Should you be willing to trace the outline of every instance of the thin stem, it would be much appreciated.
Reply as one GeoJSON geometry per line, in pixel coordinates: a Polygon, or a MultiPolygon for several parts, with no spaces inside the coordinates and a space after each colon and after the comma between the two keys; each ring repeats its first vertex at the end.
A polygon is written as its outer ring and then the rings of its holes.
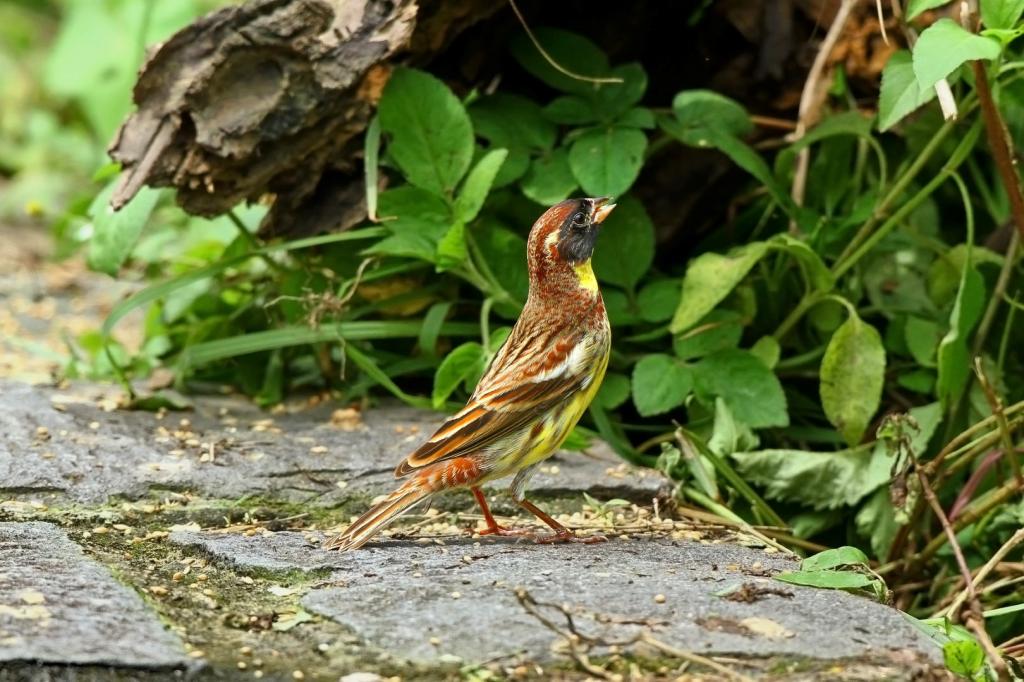
{"type": "Polygon", "coordinates": [[[984,62],[974,60],[971,64],[975,78],[975,89],[977,94],[988,141],[998,171],[1009,198],[1012,218],[1018,234],[1024,237],[1024,200],[1009,144],[1009,135],[1004,122],[994,102],[984,62]]]}

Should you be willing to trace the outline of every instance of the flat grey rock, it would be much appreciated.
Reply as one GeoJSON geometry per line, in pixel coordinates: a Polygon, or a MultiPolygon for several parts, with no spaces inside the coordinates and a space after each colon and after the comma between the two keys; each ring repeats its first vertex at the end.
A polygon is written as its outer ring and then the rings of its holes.
{"type": "MultiPolygon", "coordinates": [[[[139,499],[154,491],[189,491],[205,498],[228,499],[252,496],[331,507],[351,499],[368,499],[389,491],[396,485],[392,472],[396,464],[442,421],[442,415],[393,405],[375,408],[351,419],[331,418],[338,405],[322,405],[276,416],[259,410],[243,399],[224,397],[198,398],[195,411],[169,413],[163,416],[141,411],[102,411],[104,388],[74,387],[64,390],[0,381],[0,497],[67,500],[88,504],[105,503],[112,498],[139,499]]],[[[531,480],[530,492],[541,497],[578,496],[585,490],[599,498],[621,497],[646,504],[664,488],[664,479],[655,472],[628,467],[602,443],[596,443],[588,454],[560,453],[531,480]]],[[[448,504],[472,505],[469,495],[448,504]]],[[[496,482],[494,487],[503,488],[508,482],[496,482]]]]}
{"type": "MultiPolygon", "coordinates": [[[[515,592],[522,587],[535,601],[565,606],[582,634],[609,642],[631,642],[643,631],[674,647],[704,654],[832,659],[893,654],[928,665],[941,661],[941,651],[892,608],[844,592],[798,587],[771,580],[768,575],[795,567],[795,561],[781,554],[733,545],[646,538],[591,545],[538,545],[526,542],[451,540],[443,546],[389,540],[346,554],[324,552],[302,534],[284,532],[260,536],[176,532],[170,541],[197,549],[235,567],[286,570],[331,569],[325,587],[312,589],[302,600],[303,607],[351,628],[366,644],[410,661],[430,663],[450,654],[472,663],[523,652],[526,659],[547,660],[558,637],[524,609],[515,592]],[[756,595],[748,602],[728,600],[720,593],[745,585],[756,595]]],[[[556,606],[541,607],[545,616],[564,627],[566,619],[556,606]]]]}
{"type": "Polygon", "coordinates": [[[51,524],[34,523],[0,523],[0,667],[17,662],[69,665],[105,665],[154,669],[183,668],[189,663],[178,638],[168,631],[137,594],[115,581],[105,568],[85,556],[82,551],[62,530],[51,524]]]}

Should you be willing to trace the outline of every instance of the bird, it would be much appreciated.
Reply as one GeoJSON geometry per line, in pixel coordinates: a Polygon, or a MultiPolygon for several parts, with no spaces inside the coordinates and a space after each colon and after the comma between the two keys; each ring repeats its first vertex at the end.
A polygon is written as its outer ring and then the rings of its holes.
{"type": "Polygon", "coordinates": [[[340,534],[326,540],[322,547],[341,551],[357,549],[414,506],[437,493],[468,488],[481,508],[486,526],[479,535],[520,536],[542,543],[604,541],[603,536],[578,536],[524,497],[527,483],[540,464],[559,448],[593,400],[607,369],[611,343],[610,324],[591,262],[601,224],[616,206],[608,197],[568,199],[548,208],[532,226],[527,242],[528,297],[517,321],[462,409],[444,421],[434,434],[396,466],[395,476],[406,481],[367,511],[340,534]],[[550,527],[552,533],[541,535],[527,529],[505,528],[495,521],[480,486],[486,483],[514,475],[508,490],[515,502],[550,527]]]}

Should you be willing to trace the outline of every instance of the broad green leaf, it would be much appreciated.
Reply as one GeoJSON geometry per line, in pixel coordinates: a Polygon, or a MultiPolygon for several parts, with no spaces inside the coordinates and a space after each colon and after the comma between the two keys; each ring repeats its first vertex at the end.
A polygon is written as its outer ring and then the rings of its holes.
{"type": "MultiPolygon", "coordinates": [[[[485,219],[479,230],[474,230],[473,237],[491,271],[502,287],[521,304],[526,300],[529,280],[526,265],[526,243],[523,238],[500,224],[485,219]]],[[[519,310],[513,310],[513,316],[518,315],[519,310]]]]}
{"type": "Polygon", "coordinates": [[[987,28],[998,29],[1013,29],[1024,12],[1024,0],[980,0],[980,10],[983,23],[987,28]]]}
{"type": "Polygon", "coordinates": [[[830,569],[817,571],[795,571],[783,572],[772,577],[777,580],[792,584],[823,588],[846,590],[864,588],[869,586],[878,580],[868,575],[859,572],[835,570],[830,569]]]}
{"type": "Polygon", "coordinates": [[[456,219],[464,223],[468,223],[475,219],[483,205],[501,166],[506,160],[508,153],[506,149],[497,149],[488,152],[480,159],[467,176],[454,203],[454,214],[456,219]]]}
{"type": "Polygon", "coordinates": [[[594,108],[602,117],[604,121],[609,122],[626,112],[641,100],[647,87],[647,74],[639,63],[629,63],[613,69],[612,76],[623,79],[622,83],[599,84],[594,90],[593,95],[594,108]]]}
{"type": "Polygon", "coordinates": [[[523,194],[532,200],[544,206],[549,206],[564,200],[577,188],[578,184],[570,167],[567,149],[559,148],[548,154],[534,160],[520,184],[523,194]]]}
{"type": "Polygon", "coordinates": [[[936,8],[949,3],[952,0],[910,0],[906,8],[906,20],[911,21],[925,11],[936,8]]]}
{"type": "Polygon", "coordinates": [[[440,197],[426,190],[407,185],[380,193],[378,201],[379,218],[391,235],[368,248],[364,253],[411,257],[436,263],[438,244],[451,228],[452,222],[449,208],[440,197]]]}
{"type": "Polygon", "coordinates": [[[862,505],[855,518],[856,527],[859,534],[870,541],[873,554],[880,557],[887,555],[897,532],[899,528],[896,518],[895,512],[888,488],[884,486],[876,490],[867,501],[862,505]]]}
{"type": "Polygon", "coordinates": [[[911,315],[907,317],[904,327],[904,334],[907,347],[917,364],[924,367],[936,367],[936,351],[942,335],[938,324],[934,321],[911,315]]]}
{"type": "Polygon", "coordinates": [[[853,448],[830,452],[819,452],[785,449],[772,449],[732,454],[740,472],[749,483],[764,486],[766,498],[787,502],[795,502],[814,509],[834,509],[844,506],[852,506],[889,480],[891,462],[882,448],[877,448],[870,443],[853,448]]]}
{"type": "Polygon", "coordinates": [[[710,90],[686,90],[678,93],[674,98],[672,107],[679,125],[678,136],[683,142],[692,146],[706,146],[706,130],[714,128],[735,136],[742,136],[752,131],[753,126],[745,109],[737,102],[710,90]]]}
{"type": "Polygon", "coordinates": [[[462,104],[443,82],[426,73],[400,66],[394,71],[381,96],[378,113],[382,130],[391,135],[388,151],[410,183],[440,196],[451,195],[469,167],[473,153],[473,132],[469,117],[462,104]]]}
{"type": "Polygon", "coordinates": [[[597,278],[630,290],[644,277],[653,262],[655,246],[654,226],[642,203],[630,195],[618,200],[616,208],[601,225],[598,242],[593,258],[593,265],[597,278]]]}
{"type": "Polygon", "coordinates": [[[900,50],[892,54],[883,70],[879,100],[878,128],[881,132],[890,129],[906,116],[921,106],[935,98],[936,93],[933,87],[923,88],[919,85],[914,71],[912,54],[906,50],[900,50]]]}
{"type": "Polygon", "coordinates": [[[671,332],[678,333],[688,330],[719,304],[744,278],[767,250],[766,242],[752,242],[733,250],[729,255],[706,253],[691,261],[684,277],[680,302],[669,328],[671,332]]]}
{"type": "Polygon", "coordinates": [[[757,446],[759,441],[757,437],[747,425],[737,421],[722,397],[715,398],[714,421],[712,434],[707,443],[709,449],[723,457],[739,451],[747,451],[757,446]]]}
{"type": "Polygon", "coordinates": [[[913,68],[919,86],[923,89],[931,88],[941,79],[946,77],[967,61],[996,59],[1001,54],[1001,45],[997,40],[971,33],[950,18],[942,18],[926,29],[920,36],[913,49],[913,68]]]}
{"type": "Polygon", "coordinates": [[[746,351],[735,349],[727,349],[710,354],[693,366],[694,382],[697,395],[706,404],[711,404],[711,397],[721,397],[737,420],[752,428],[782,427],[789,424],[786,397],[775,374],[757,358],[746,351]]]}
{"type": "Polygon", "coordinates": [[[108,185],[94,200],[88,212],[92,220],[93,234],[89,243],[88,264],[91,269],[115,276],[124,262],[128,258],[159,198],[161,191],[144,186],[129,203],[116,212],[110,206],[110,200],[116,181],[108,185]]]}
{"type": "Polygon", "coordinates": [[[849,318],[835,331],[826,349],[820,368],[820,395],[826,416],[852,447],[860,442],[879,405],[883,388],[886,357],[881,337],[876,329],[851,312],[849,318]]]}
{"type": "Polygon", "coordinates": [[[630,380],[626,375],[612,372],[606,375],[599,390],[594,399],[600,406],[607,410],[612,410],[616,409],[627,400],[630,394],[630,380]]]}
{"type": "Polygon", "coordinates": [[[802,571],[818,571],[836,568],[840,566],[861,565],[868,565],[869,559],[860,549],[850,546],[841,546],[841,547],[825,550],[802,560],[800,567],[802,571]]]}
{"type": "Polygon", "coordinates": [[[751,348],[749,352],[759,359],[770,369],[774,369],[780,358],[781,353],[781,349],[777,340],[773,336],[767,335],[757,340],[751,348]]]}
{"type": "Polygon", "coordinates": [[[567,95],[556,98],[543,109],[544,115],[550,122],[567,125],[584,125],[597,122],[600,116],[595,112],[592,102],[582,97],[573,95],[567,95]]]}
{"type": "MultiPolygon", "coordinates": [[[[595,43],[580,35],[566,31],[547,27],[534,28],[534,35],[553,61],[572,73],[590,77],[607,77],[610,70],[607,56],[595,43]]],[[[590,97],[593,93],[596,84],[569,76],[553,67],[550,61],[541,54],[531,40],[524,34],[520,34],[510,43],[511,51],[516,60],[530,73],[557,90],[590,97]]]]}
{"type": "Polygon", "coordinates": [[[742,334],[742,318],[740,314],[731,310],[716,309],[703,318],[697,326],[675,337],[672,348],[680,359],[692,359],[702,357],[714,352],[738,347],[742,334]]]}
{"type": "Polygon", "coordinates": [[[674,358],[660,353],[644,356],[634,367],[632,382],[634,403],[641,416],[647,417],[665,413],[682,404],[694,385],[690,369],[674,358]]]}
{"type": "Polygon", "coordinates": [[[647,144],[646,135],[638,129],[610,126],[588,130],[574,140],[569,152],[569,164],[575,178],[589,196],[605,196],[618,197],[630,188],[639,174],[647,144]]]}
{"type": "Polygon", "coordinates": [[[950,641],[943,645],[943,656],[944,662],[949,671],[972,680],[977,679],[985,663],[985,654],[980,644],[973,640],[950,641]]]}
{"type": "Polygon", "coordinates": [[[940,342],[937,354],[938,376],[936,388],[938,396],[945,407],[951,406],[966,386],[970,371],[970,361],[967,341],[984,308],[986,295],[984,280],[978,271],[969,266],[964,272],[961,286],[957,294],[950,317],[950,329],[940,342]]]}
{"type": "Polygon", "coordinates": [[[436,253],[437,271],[445,271],[459,266],[466,261],[468,253],[465,234],[465,224],[459,221],[452,225],[438,243],[436,253]]]}
{"type": "Polygon", "coordinates": [[[655,323],[668,321],[672,316],[678,304],[680,293],[680,279],[659,279],[647,283],[638,294],[637,299],[640,315],[645,321],[655,323]]]}
{"type": "Polygon", "coordinates": [[[632,127],[648,129],[652,129],[656,127],[657,123],[653,112],[649,109],[642,107],[636,107],[626,112],[615,120],[616,125],[622,127],[632,127]]]}
{"type": "Polygon", "coordinates": [[[497,147],[524,147],[531,150],[550,150],[555,144],[557,131],[552,122],[546,119],[542,108],[531,100],[520,96],[499,93],[478,99],[468,109],[476,133],[497,147]]]}
{"type": "Polygon", "coordinates": [[[976,267],[984,265],[1002,266],[1005,257],[982,246],[963,244],[953,246],[932,261],[927,273],[927,288],[929,297],[938,305],[943,307],[954,299],[961,284],[962,274],[967,263],[971,263],[976,267]]]}
{"type": "Polygon", "coordinates": [[[440,409],[454,390],[470,376],[481,371],[485,358],[485,352],[481,344],[476,342],[467,342],[453,349],[445,358],[436,370],[432,395],[432,402],[435,409],[440,409]]]}

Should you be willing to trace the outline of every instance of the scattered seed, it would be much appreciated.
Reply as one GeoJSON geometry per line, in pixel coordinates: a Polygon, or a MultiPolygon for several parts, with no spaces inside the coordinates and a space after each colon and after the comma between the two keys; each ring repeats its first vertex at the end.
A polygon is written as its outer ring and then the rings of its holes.
{"type": "Polygon", "coordinates": [[[98,421],[94,421],[89,423],[88,428],[92,430],[97,430],[100,428],[100,424],[98,421]]]}
{"type": "Polygon", "coordinates": [[[429,639],[429,643],[433,646],[439,646],[441,643],[441,639],[437,637],[432,637],[429,639]]]}
{"type": "Polygon", "coordinates": [[[457,591],[453,591],[450,595],[453,599],[457,599],[461,598],[461,593],[457,591]]]}
{"type": "Polygon", "coordinates": [[[657,594],[654,598],[654,601],[659,604],[665,603],[666,599],[665,595],[661,594],[657,594]]]}
{"type": "Polygon", "coordinates": [[[295,670],[292,674],[292,678],[296,680],[300,680],[304,679],[305,676],[302,670],[295,670]]]}
{"type": "Polygon", "coordinates": [[[245,661],[237,661],[236,665],[239,670],[243,670],[247,669],[248,665],[245,661]]]}

